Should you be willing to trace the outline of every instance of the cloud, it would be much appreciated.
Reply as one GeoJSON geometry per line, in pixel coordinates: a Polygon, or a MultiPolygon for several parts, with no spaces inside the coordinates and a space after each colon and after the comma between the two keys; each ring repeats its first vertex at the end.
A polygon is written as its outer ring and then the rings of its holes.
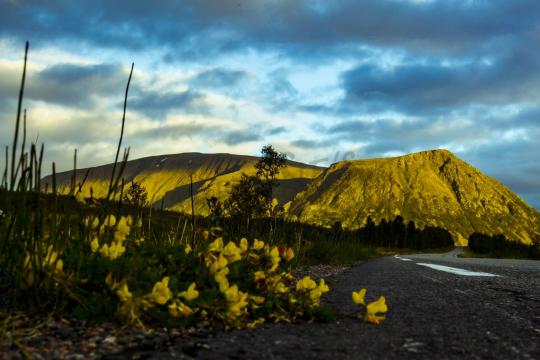
{"type": "Polygon", "coordinates": [[[534,0],[525,0],[517,2],[503,0],[483,1],[437,1],[422,3],[392,0],[370,1],[322,1],[304,0],[291,2],[287,0],[261,1],[240,0],[236,1],[195,0],[183,1],[164,0],[147,6],[142,2],[126,1],[73,2],[60,0],[44,2],[35,0],[20,2],[3,2],[0,6],[0,35],[20,39],[32,39],[48,42],[59,40],[76,41],[82,40],[92,45],[140,50],[160,44],[179,56],[200,58],[250,48],[266,49],[270,47],[289,51],[297,56],[301,53],[322,56],[325,48],[338,48],[357,43],[363,43],[379,46],[396,46],[423,51],[465,51],[481,46],[489,39],[525,33],[537,22],[540,11],[540,4],[534,0]]]}
{"type": "Polygon", "coordinates": [[[201,87],[218,88],[227,87],[232,88],[238,85],[241,81],[245,79],[249,76],[246,71],[238,70],[233,70],[221,68],[218,67],[200,72],[190,82],[195,86],[201,87]]]}
{"type": "Polygon", "coordinates": [[[247,142],[256,141],[261,139],[261,136],[259,134],[250,132],[251,131],[231,131],[223,136],[222,138],[225,143],[229,145],[235,145],[247,142]]]}
{"type": "Polygon", "coordinates": [[[300,140],[295,140],[291,142],[292,145],[300,148],[307,149],[315,149],[325,147],[331,144],[333,142],[331,141],[319,141],[304,139],[298,139],[300,140]]]}
{"type": "Polygon", "coordinates": [[[139,89],[133,97],[127,102],[130,109],[153,118],[163,118],[169,113],[175,111],[190,114],[209,114],[211,109],[209,104],[207,103],[205,95],[193,90],[180,91],[174,92],[158,91],[139,89]]]}
{"type": "Polygon", "coordinates": [[[170,124],[160,125],[133,133],[131,137],[136,143],[145,142],[148,138],[178,140],[184,138],[191,138],[198,137],[204,139],[208,142],[213,141],[219,141],[232,146],[259,140],[261,139],[260,133],[252,128],[235,129],[225,124],[217,122],[211,122],[209,121],[203,124],[199,122],[194,122],[175,124],[170,124]]]}
{"type": "MultiPolygon", "coordinates": [[[[52,65],[40,71],[29,69],[27,76],[25,90],[25,99],[50,103],[72,107],[87,108],[92,107],[101,97],[116,95],[120,98],[127,79],[127,75],[119,64],[106,64],[84,65],[64,63],[52,65]]],[[[14,73],[13,67],[0,62],[0,76],[3,80],[0,86],[0,95],[7,98],[17,99],[22,68],[14,73]]]]}
{"type": "Polygon", "coordinates": [[[273,128],[272,128],[266,133],[269,135],[278,135],[286,132],[287,131],[286,127],[282,126],[278,126],[273,128]]]}
{"type": "Polygon", "coordinates": [[[491,60],[480,59],[460,64],[449,65],[442,61],[399,65],[388,69],[372,64],[364,64],[344,73],[341,77],[346,94],[343,106],[352,109],[364,108],[370,112],[388,108],[414,113],[445,111],[459,107],[482,104],[500,105],[533,101],[540,90],[540,52],[529,48],[529,43],[518,44],[502,53],[494,54],[491,60]]]}

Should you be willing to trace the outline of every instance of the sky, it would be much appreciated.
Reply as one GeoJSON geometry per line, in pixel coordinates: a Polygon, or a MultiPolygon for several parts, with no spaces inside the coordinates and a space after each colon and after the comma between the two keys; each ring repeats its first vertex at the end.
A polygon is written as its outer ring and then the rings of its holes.
{"type": "Polygon", "coordinates": [[[185,152],[222,152],[257,155],[264,144],[271,144],[294,160],[325,166],[340,160],[392,156],[443,147],[511,188],[533,206],[540,210],[540,1],[536,0],[193,0],[130,1],[0,0],[0,146],[11,144],[26,39],[31,43],[24,106],[28,111],[29,140],[45,143],[46,165],[55,160],[58,170],[71,170],[74,149],[78,149],[79,168],[112,162],[120,130],[124,92],[132,61],[135,67],[130,89],[124,144],[130,147],[130,158],[185,152]]]}

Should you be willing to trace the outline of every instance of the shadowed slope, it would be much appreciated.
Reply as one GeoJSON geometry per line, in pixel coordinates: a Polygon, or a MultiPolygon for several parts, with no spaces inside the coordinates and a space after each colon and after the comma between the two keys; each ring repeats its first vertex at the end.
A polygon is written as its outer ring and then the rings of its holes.
{"type": "MultiPolygon", "coordinates": [[[[123,175],[127,184],[133,180],[139,183],[147,190],[150,202],[155,206],[163,206],[168,209],[191,212],[190,191],[190,175],[193,175],[195,208],[197,213],[203,215],[207,214],[206,198],[215,196],[222,200],[226,198],[231,188],[239,179],[242,173],[255,174],[254,166],[258,159],[257,157],[238,155],[224,154],[181,153],[183,154],[155,156],[128,161],[123,175]]],[[[281,185],[276,192],[276,196],[280,204],[290,201],[311,179],[317,176],[322,172],[323,168],[302,164],[297,162],[289,161],[287,167],[281,171],[278,178],[281,185]]],[[[93,196],[98,198],[106,195],[112,168],[111,164],[90,168],[89,175],[83,187],[82,193],[88,197],[93,190],[93,196]]],[[[69,171],[57,174],[57,185],[60,192],[68,194],[72,173],[69,171]]],[[[79,169],[77,173],[77,183],[82,181],[87,169],[79,169]]],[[[48,176],[43,179],[43,184],[51,184],[52,177],[48,176]]]]}

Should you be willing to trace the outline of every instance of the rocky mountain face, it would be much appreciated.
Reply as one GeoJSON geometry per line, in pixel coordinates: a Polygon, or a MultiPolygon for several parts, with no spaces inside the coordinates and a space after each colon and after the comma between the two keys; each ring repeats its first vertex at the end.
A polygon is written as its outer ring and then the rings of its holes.
{"type": "Polygon", "coordinates": [[[501,233],[512,239],[516,239],[528,243],[540,235],[540,218],[539,213],[501,183],[485,175],[446,150],[433,150],[391,158],[345,161],[334,164],[313,180],[305,190],[298,194],[288,207],[290,216],[299,220],[319,224],[329,225],[340,220],[345,227],[356,228],[362,226],[370,216],[376,223],[383,219],[389,220],[400,214],[406,222],[412,220],[419,226],[431,225],[443,227],[452,233],[457,244],[465,245],[470,234],[476,231],[491,234],[501,233]]]}
{"type": "MultiPolygon", "coordinates": [[[[491,234],[503,234],[510,238],[529,243],[540,236],[540,214],[504,185],[489,177],[445,150],[433,150],[392,158],[344,161],[332,165],[326,169],[290,161],[279,177],[280,185],[275,193],[290,219],[327,226],[340,221],[344,227],[357,228],[365,224],[368,217],[377,223],[383,219],[391,220],[398,215],[421,226],[430,225],[443,227],[452,233],[457,244],[465,245],[467,237],[475,231],[491,234]]],[[[128,162],[124,174],[127,183],[133,180],[145,187],[153,205],[173,210],[190,212],[190,175],[193,176],[194,199],[196,212],[203,215],[207,214],[206,197],[215,196],[222,200],[227,197],[231,187],[240,177],[242,173],[254,174],[257,157],[223,154],[187,153],[149,157],[128,162]]],[[[91,187],[95,197],[106,195],[112,164],[91,168],[82,192],[88,195],[91,187]]],[[[60,191],[68,192],[72,172],[57,173],[57,183],[60,191]]],[[[86,169],[77,171],[78,182],[85,175],[86,169]]],[[[43,181],[50,184],[52,180],[48,177],[43,181]]]]}

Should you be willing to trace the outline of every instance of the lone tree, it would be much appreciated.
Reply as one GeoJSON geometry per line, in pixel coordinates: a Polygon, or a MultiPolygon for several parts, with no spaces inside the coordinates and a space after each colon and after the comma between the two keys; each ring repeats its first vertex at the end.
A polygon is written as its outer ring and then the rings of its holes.
{"type": "Polygon", "coordinates": [[[272,145],[265,145],[261,151],[261,156],[255,167],[257,170],[256,176],[261,180],[263,195],[266,200],[266,206],[268,210],[271,210],[272,206],[274,188],[278,186],[276,178],[282,168],[286,167],[287,156],[283,153],[279,153],[274,149],[272,145]]]}
{"type": "Polygon", "coordinates": [[[282,168],[286,166],[286,155],[282,153],[278,153],[270,144],[262,148],[261,152],[262,156],[255,165],[257,171],[255,176],[250,176],[243,173],[239,182],[233,187],[229,196],[225,203],[225,207],[231,217],[245,218],[248,232],[250,227],[250,223],[253,218],[265,216],[269,215],[272,211],[273,205],[273,191],[277,184],[276,178],[282,168]]]}
{"type": "Polygon", "coordinates": [[[141,208],[149,206],[147,191],[143,186],[136,182],[132,181],[130,188],[124,196],[124,202],[130,205],[141,208]]]}

